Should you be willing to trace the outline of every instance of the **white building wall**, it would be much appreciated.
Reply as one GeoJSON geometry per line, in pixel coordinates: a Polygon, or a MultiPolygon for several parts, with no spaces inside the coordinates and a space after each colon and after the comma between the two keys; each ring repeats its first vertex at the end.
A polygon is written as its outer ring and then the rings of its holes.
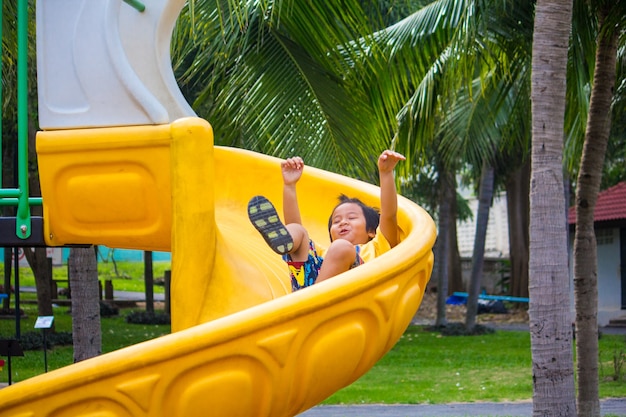
{"type": "MultiPolygon", "coordinates": [[[[607,228],[605,229],[596,229],[597,251],[598,300],[598,326],[604,326],[608,325],[610,320],[623,316],[624,312],[621,308],[621,287],[620,264],[620,237],[619,228],[607,228]]],[[[574,233],[571,233],[569,249],[570,257],[570,293],[572,317],[574,317],[575,311],[573,275],[573,255],[574,233]]]]}
{"type": "MultiPolygon", "coordinates": [[[[596,229],[598,270],[598,326],[606,326],[613,319],[623,317],[626,313],[621,308],[620,233],[619,228],[608,228],[606,229],[596,229]]],[[[508,224],[506,194],[503,193],[494,198],[493,204],[490,210],[486,240],[485,258],[509,258],[508,224]]],[[[473,219],[466,222],[457,222],[457,234],[460,256],[466,258],[471,258],[473,252],[476,223],[476,214],[479,200],[466,189],[459,191],[468,202],[470,208],[474,214],[473,219]]],[[[570,259],[570,298],[572,321],[575,317],[573,281],[573,242],[574,234],[570,233],[569,255],[570,259]]]]}
{"type": "MultiPolygon", "coordinates": [[[[485,246],[485,257],[502,258],[508,258],[509,254],[508,229],[506,193],[495,197],[490,211],[485,246]]],[[[468,204],[474,215],[470,221],[462,222],[457,222],[457,234],[459,250],[461,257],[471,257],[473,252],[476,224],[476,214],[478,206],[478,200],[476,196],[464,196],[468,200],[468,204]]]]}

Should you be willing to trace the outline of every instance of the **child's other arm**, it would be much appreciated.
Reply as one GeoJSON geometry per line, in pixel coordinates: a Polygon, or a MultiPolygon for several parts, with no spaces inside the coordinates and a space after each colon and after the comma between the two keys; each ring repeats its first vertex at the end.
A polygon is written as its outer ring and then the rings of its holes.
{"type": "Polygon", "coordinates": [[[397,163],[401,160],[405,160],[404,156],[394,151],[386,150],[379,156],[378,163],[381,195],[380,230],[389,243],[392,248],[399,243],[397,216],[397,194],[393,172],[397,163]]]}
{"type": "Polygon", "coordinates": [[[283,214],[285,224],[295,223],[302,224],[300,212],[297,199],[296,185],[302,174],[304,167],[304,163],[301,157],[293,157],[287,159],[281,163],[281,168],[283,179],[283,214]]]}

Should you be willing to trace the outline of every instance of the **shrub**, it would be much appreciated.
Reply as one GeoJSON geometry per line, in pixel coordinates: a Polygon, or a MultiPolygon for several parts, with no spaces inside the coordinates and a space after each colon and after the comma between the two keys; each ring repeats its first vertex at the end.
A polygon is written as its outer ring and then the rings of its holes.
{"type": "Polygon", "coordinates": [[[168,314],[161,312],[154,312],[134,310],[129,313],[126,317],[126,322],[134,324],[170,324],[170,317],[168,314]]]}
{"type": "Polygon", "coordinates": [[[474,327],[473,331],[468,332],[464,323],[455,322],[451,322],[446,325],[440,326],[429,326],[425,328],[425,330],[434,332],[438,332],[445,336],[472,336],[495,333],[494,329],[483,325],[477,324],[474,327]]]}
{"type": "MultiPolygon", "coordinates": [[[[31,350],[41,350],[43,347],[43,334],[40,332],[31,331],[22,334],[19,341],[21,346],[24,351],[31,350]]],[[[54,346],[71,346],[73,343],[71,332],[48,332],[46,335],[46,345],[47,349],[51,349],[54,346]]],[[[11,340],[1,336],[0,340],[11,340]]]]}

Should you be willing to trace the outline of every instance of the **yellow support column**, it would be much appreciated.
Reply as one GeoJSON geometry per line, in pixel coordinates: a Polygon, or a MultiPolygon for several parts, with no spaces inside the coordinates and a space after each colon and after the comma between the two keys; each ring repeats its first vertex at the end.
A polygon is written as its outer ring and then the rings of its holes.
{"type": "Polygon", "coordinates": [[[199,323],[202,304],[206,302],[206,295],[203,289],[208,288],[207,282],[210,278],[215,265],[216,226],[215,222],[214,163],[213,134],[210,124],[202,119],[196,118],[184,118],[171,123],[171,184],[172,206],[172,232],[171,243],[172,265],[171,303],[172,327],[173,332],[189,328],[199,323]]]}

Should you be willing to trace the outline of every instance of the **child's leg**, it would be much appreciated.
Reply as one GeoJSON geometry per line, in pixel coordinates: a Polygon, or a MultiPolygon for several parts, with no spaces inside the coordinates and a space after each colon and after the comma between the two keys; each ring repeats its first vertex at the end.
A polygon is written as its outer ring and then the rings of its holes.
{"type": "Polygon", "coordinates": [[[332,242],[326,253],[321,267],[316,282],[320,282],[337,275],[350,269],[354,265],[356,257],[356,249],[353,244],[343,239],[338,239],[332,242]]]}
{"type": "Polygon", "coordinates": [[[287,229],[281,221],[272,203],[263,196],[255,196],[248,202],[248,216],[253,225],[263,237],[268,245],[276,252],[282,255],[290,252],[294,248],[293,240],[287,229]]]}
{"type": "Polygon", "coordinates": [[[293,240],[293,247],[291,251],[289,251],[292,261],[303,262],[307,260],[309,255],[309,236],[307,230],[300,224],[293,223],[286,225],[286,227],[293,240]]]}
{"type": "Polygon", "coordinates": [[[253,225],[263,237],[268,245],[276,252],[281,255],[290,254],[293,261],[304,261],[308,259],[309,243],[308,233],[301,224],[290,224],[285,226],[281,221],[272,203],[266,198],[262,196],[255,196],[248,202],[248,212],[249,218],[253,225]]]}

